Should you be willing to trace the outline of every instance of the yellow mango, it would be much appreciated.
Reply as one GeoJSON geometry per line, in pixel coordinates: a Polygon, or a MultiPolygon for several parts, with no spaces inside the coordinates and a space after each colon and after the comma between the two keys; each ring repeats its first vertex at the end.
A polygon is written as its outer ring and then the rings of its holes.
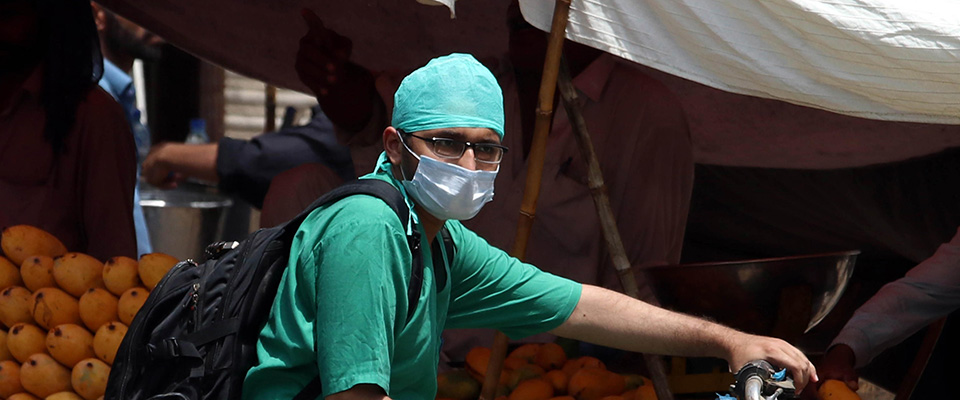
{"type": "Polygon", "coordinates": [[[109,291],[118,296],[122,295],[127,290],[140,285],[138,266],[138,262],[130,258],[122,256],[118,256],[110,259],[104,264],[103,271],[103,280],[106,287],[109,291]]]}
{"type": "Polygon", "coordinates": [[[32,311],[32,301],[30,291],[22,287],[12,286],[0,291],[0,320],[5,326],[10,327],[18,323],[24,322],[33,323],[32,311]]]}
{"type": "Polygon", "coordinates": [[[437,381],[437,397],[462,400],[476,399],[480,393],[480,383],[471,376],[466,370],[460,369],[454,369],[449,371],[438,374],[437,381]]]}
{"type": "Polygon", "coordinates": [[[118,310],[118,299],[106,289],[96,288],[90,288],[79,300],[79,311],[81,319],[87,328],[94,332],[101,326],[106,323],[114,321],[119,321],[118,310]]]}
{"type": "Polygon", "coordinates": [[[7,346],[12,356],[21,363],[26,362],[30,356],[40,353],[46,353],[45,338],[46,332],[32,324],[20,323],[10,328],[7,339],[7,346]]]}
{"type": "Polygon", "coordinates": [[[860,400],[860,396],[843,382],[839,380],[829,379],[821,384],[817,392],[822,400],[860,400]]]}
{"type": "Polygon", "coordinates": [[[140,278],[147,289],[152,290],[166,274],[179,260],[169,255],[162,253],[149,253],[141,256],[139,260],[138,267],[140,278]]]}
{"type": "Polygon", "coordinates": [[[95,334],[93,343],[95,355],[101,360],[112,365],[118,349],[122,341],[125,334],[127,333],[128,327],[120,322],[112,322],[100,327],[95,334]]]}
{"type": "Polygon", "coordinates": [[[0,361],[14,360],[14,358],[10,352],[6,342],[8,335],[7,331],[0,330],[0,361]]]}
{"type": "Polygon", "coordinates": [[[41,400],[37,397],[30,394],[25,392],[21,392],[21,393],[14,394],[6,398],[8,400],[41,400]]]}
{"type": "Polygon", "coordinates": [[[71,371],[60,364],[47,354],[39,353],[41,354],[35,354],[22,364],[20,372],[21,378],[21,383],[28,392],[40,397],[46,397],[55,393],[71,390],[71,371]]]}
{"type": "Polygon", "coordinates": [[[137,313],[147,299],[149,292],[143,288],[132,288],[125,292],[120,298],[118,302],[118,314],[120,321],[129,326],[137,313]]]}
{"type": "Polygon", "coordinates": [[[93,346],[93,335],[83,327],[73,324],[64,324],[56,327],[48,332],[45,342],[46,348],[50,355],[57,361],[66,366],[73,366],[82,360],[89,358],[95,357],[93,346]]]}
{"type": "Polygon", "coordinates": [[[20,273],[25,287],[31,291],[35,291],[45,287],[56,287],[56,282],[53,275],[53,258],[44,255],[30,256],[21,264],[20,273]]]}
{"type": "Polygon", "coordinates": [[[110,373],[110,367],[101,360],[94,358],[90,358],[81,361],[74,366],[71,380],[73,388],[80,396],[87,400],[94,400],[101,396],[105,393],[108,377],[110,373]]]}
{"type": "Polygon", "coordinates": [[[12,395],[24,391],[20,382],[20,365],[16,361],[0,361],[0,398],[7,398],[12,395]]]}
{"type": "Polygon", "coordinates": [[[44,400],[85,400],[81,396],[73,392],[67,391],[59,392],[46,397],[44,400]]]}
{"type": "Polygon", "coordinates": [[[78,301],[74,298],[61,290],[54,288],[43,288],[34,293],[33,298],[33,308],[32,306],[34,320],[42,327],[48,330],[58,325],[71,323],[76,324],[82,323],[79,314],[79,310],[78,301]]]}
{"type": "Polygon", "coordinates": [[[103,264],[95,258],[82,253],[72,252],[59,257],[54,258],[53,276],[58,286],[66,292],[75,297],[81,297],[88,289],[96,287],[104,288],[103,275],[103,264]]]}
{"type": "Polygon", "coordinates": [[[16,265],[21,265],[26,258],[36,255],[43,255],[54,257],[65,254],[67,250],[63,243],[53,235],[41,229],[27,225],[16,225],[4,229],[0,238],[0,246],[6,256],[16,265]]]}
{"type": "Polygon", "coordinates": [[[1,255],[0,258],[0,289],[12,286],[22,286],[22,281],[20,275],[19,268],[9,260],[1,255]]]}

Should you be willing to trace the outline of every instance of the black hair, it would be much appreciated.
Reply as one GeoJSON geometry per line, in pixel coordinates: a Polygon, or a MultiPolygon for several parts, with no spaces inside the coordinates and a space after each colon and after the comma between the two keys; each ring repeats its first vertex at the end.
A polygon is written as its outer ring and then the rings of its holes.
{"type": "Polygon", "coordinates": [[[46,114],[44,136],[58,154],[64,150],[65,138],[75,123],[77,106],[97,84],[103,73],[103,60],[96,28],[89,0],[36,0],[37,13],[39,18],[40,42],[43,47],[43,86],[40,99],[46,114]]]}

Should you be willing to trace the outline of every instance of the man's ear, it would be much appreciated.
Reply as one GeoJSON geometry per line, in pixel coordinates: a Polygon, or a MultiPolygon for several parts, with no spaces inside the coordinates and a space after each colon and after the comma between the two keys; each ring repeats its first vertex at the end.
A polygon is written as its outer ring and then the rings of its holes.
{"type": "Polygon", "coordinates": [[[391,163],[394,165],[400,165],[401,156],[404,150],[399,134],[395,128],[391,126],[386,128],[383,133],[383,146],[391,163]]]}

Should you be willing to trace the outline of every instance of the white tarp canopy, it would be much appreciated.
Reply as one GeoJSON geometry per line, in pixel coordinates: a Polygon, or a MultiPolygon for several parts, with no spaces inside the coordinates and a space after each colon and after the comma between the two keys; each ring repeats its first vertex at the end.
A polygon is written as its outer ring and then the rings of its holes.
{"type": "MultiPolygon", "coordinates": [[[[573,0],[567,34],[570,39],[665,72],[725,91],[779,100],[865,118],[918,122],[960,124],[960,2],[952,0],[629,0],[573,0]]],[[[525,18],[540,29],[549,30],[555,0],[520,0],[521,8],[525,18]]]]}

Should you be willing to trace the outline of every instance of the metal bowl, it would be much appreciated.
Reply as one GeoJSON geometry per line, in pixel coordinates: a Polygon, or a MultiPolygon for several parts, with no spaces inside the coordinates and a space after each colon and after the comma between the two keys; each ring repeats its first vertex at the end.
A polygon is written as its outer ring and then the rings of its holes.
{"type": "Polygon", "coordinates": [[[645,268],[636,272],[646,276],[662,306],[685,313],[702,316],[743,331],[793,340],[817,325],[835,306],[851,277],[859,250],[833,253],[738,261],[688,264],[645,268]]]}
{"type": "Polygon", "coordinates": [[[200,259],[206,246],[211,243],[221,240],[228,210],[233,204],[232,199],[217,192],[215,188],[186,183],[171,190],[164,190],[143,184],[141,188],[141,205],[145,216],[153,250],[171,255],[181,260],[190,258],[200,259]]]}

